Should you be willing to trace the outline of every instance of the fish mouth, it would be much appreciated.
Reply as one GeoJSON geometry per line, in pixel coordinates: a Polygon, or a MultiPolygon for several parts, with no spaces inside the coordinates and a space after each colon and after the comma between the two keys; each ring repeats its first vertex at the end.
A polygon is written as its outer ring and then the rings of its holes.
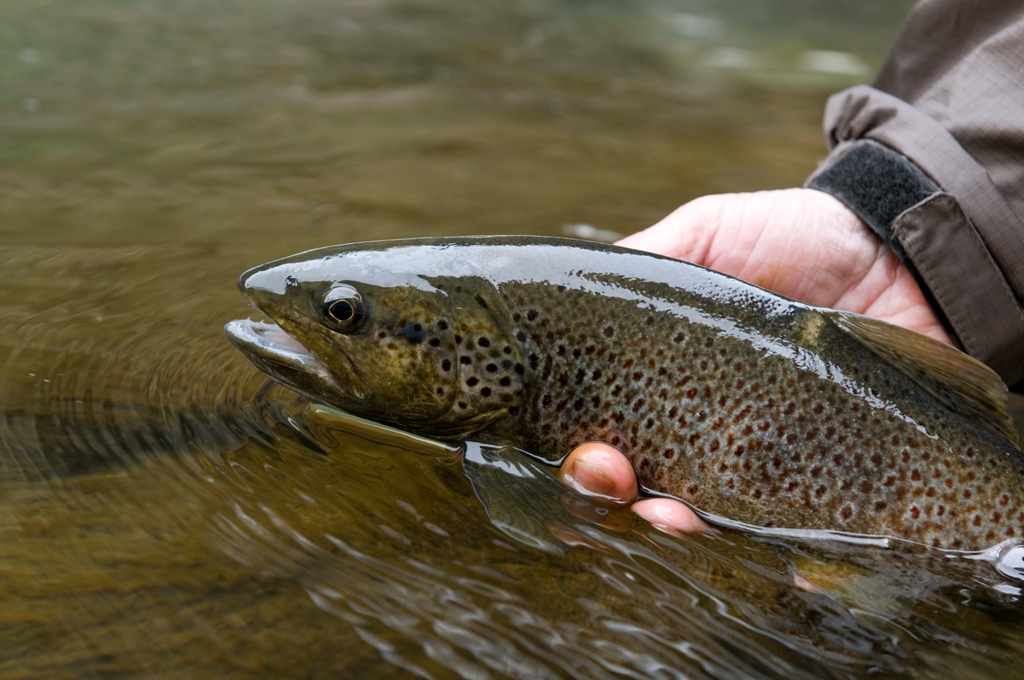
{"type": "Polygon", "coordinates": [[[227,339],[247,357],[258,368],[274,379],[299,392],[314,398],[329,395],[359,398],[358,391],[341,383],[321,360],[303,344],[276,324],[248,319],[230,321],[224,328],[227,339]]]}

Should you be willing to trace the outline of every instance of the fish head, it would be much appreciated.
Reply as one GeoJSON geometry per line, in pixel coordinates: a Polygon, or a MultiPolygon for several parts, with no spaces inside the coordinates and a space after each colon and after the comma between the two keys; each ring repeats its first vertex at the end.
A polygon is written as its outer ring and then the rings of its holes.
{"type": "Polygon", "coordinates": [[[506,315],[497,311],[500,298],[490,282],[454,275],[441,254],[424,247],[390,247],[383,250],[360,244],[311,251],[245,271],[238,284],[248,301],[275,323],[237,320],[224,327],[229,340],[266,374],[302,394],[360,416],[438,438],[458,438],[483,427],[513,410],[522,392],[523,368],[517,343],[507,335],[506,315]]]}

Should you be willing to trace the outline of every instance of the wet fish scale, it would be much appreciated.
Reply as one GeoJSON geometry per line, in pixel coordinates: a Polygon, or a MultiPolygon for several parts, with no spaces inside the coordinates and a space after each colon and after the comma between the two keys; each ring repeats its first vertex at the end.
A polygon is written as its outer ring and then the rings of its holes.
{"type": "Polygon", "coordinates": [[[924,350],[947,364],[922,357],[919,336],[874,322],[789,301],[733,279],[676,261],[593,244],[528,238],[426,240],[346,246],[312,252],[266,265],[243,276],[242,285],[248,297],[298,339],[339,379],[344,375],[360,388],[335,387],[334,379],[305,380],[311,360],[292,361],[265,341],[235,341],[262,368],[282,381],[353,412],[433,436],[455,439],[467,436],[512,444],[555,461],[586,440],[606,441],[620,448],[630,459],[643,487],[679,497],[712,514],[755,525],[890,535],[944,548],[977,549],[1024,534],[1024,506],[1018,498],[1024,469],[1021,452],[999,434],[998,407],[986,406],[987,371],[946,347],[924,344],[924,350]],[[366,301],[367,323],[356,333],[339,333],[315,318],[320,301],[337,281],[358,288],[366,301]],[[946,375],[936,384],[921,379],[924,369],[946,375]],[[959,371],[972,377],[969,384],[949,376],[959,371]],[[412,323],[414,333],[394,332],[412,323]],[[947,392],[971,396],[964,402],[947,392]]]}
{"type": "MultiPolygon", "coordinates": [[[[525,448],[555,457],[586,441],[604,441],[619,447],[630,459],[644,487],[679,497],[713,513],[768,527],[782,525],[876,534],[880,527],[904,526],[901,536],[938,547],[957,548],[1023,535],[1024,509],[1008,488],[989,488],[1003,475],[1016,475],[1008,457],[957,447],[958,433],[938,422],[928,437],[884,407],[874,407],[836,384],[777,356],[765,356],[743,341],[670,313],[636,309],[612,323],[586,293],[567,291],[555,302],[546,290],[509,284],[502,297],[511,309],[529,309],[512,315],[533,368],[526,381],[529,387],[518,423],[501,423],[493,429],[502,437],[534,431],[525,448]],[[971,463],[969,470],[957,471],[952,460],[971,463]],[[779,505],[789,509],[780,523],[779,505]],[[990,490],[979,495],[978,485],[990,490]]],[[[889,382],[907,381],[893,370],[889,382]]],[[[842,336],[830,339],[832,343],[850,342],[842,336]]],[[[852,369],[851,378],[860,379],[859,368],[852,369]]]]}

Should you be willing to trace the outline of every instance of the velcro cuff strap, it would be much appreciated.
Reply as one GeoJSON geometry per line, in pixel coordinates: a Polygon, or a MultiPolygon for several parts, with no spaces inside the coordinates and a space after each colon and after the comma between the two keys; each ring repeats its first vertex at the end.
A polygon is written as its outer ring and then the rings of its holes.
{"type": "Polygon", "coordinates": [[[859,140],[842,146],[847,146],[831,163],[821,168],[808,179],[806,186],[833,195],[844,203],[873,229],[895,252],[906,263],[907,257],[900,243],[893,238],[892,223],[903,212],[941,191],[940,187],[911,161],[901,154],[881,144],[868,140],[859,140]]]}

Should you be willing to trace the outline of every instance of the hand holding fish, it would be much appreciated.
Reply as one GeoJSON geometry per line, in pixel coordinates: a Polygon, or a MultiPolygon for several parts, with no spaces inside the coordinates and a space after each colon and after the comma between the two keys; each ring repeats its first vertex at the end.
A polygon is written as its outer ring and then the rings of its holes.
{"type": "MultiPolygon", "coordinates": [[[[685,260],[735,276],[780,294],[812,304],[864,314],[907,327],[950,344],[950,340],[908,271],[894,254],[859,217],[833,196],[809,188],[707,196],[688,202],[654,226],[619,241],[619,245],[685,260]]],[[[707,527],[687,505],[671,499],[637,499],[636,476],[627,458],[612,446],[594,442],[576,448],[562,466],[560,476],[564,482],[586,493],[631,506],[635,512],[663,530],[686,533],[703,530],[707,527]]]]}
{"type": "Polygon", "coordinates": [[[814,305],[859,313],[911,329],[948,344],[952,344],[912,276],[896,256],[855,213],[831,195],[811,189],[790,189],[774,191],[703,196],[682,206],[654,226],[623,239],[618,245],[684,260],[739,278],[784,296],[814,305]]]}

